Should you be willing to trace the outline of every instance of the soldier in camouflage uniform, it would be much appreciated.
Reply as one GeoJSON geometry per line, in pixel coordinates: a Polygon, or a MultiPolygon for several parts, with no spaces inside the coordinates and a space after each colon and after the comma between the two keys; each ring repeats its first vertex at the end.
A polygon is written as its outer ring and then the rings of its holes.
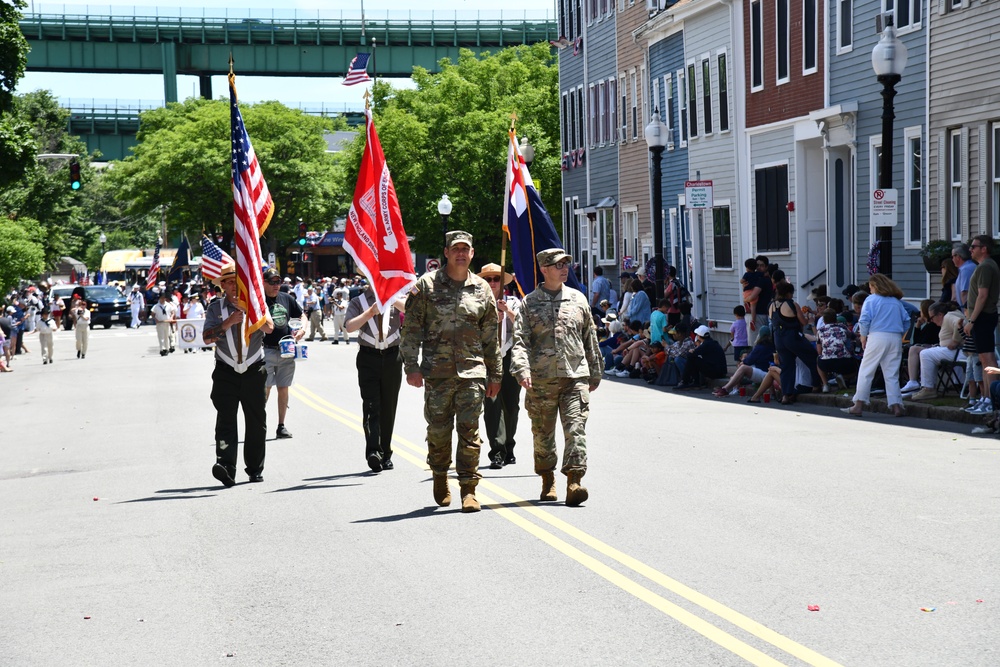
{"type": "Polygon", "coordinates": [[[497,308],[488,283],[468,270],[474,254],[472,235],[463,231],[447,232],[444,253],[447,263],[443,269],[426,273],[420,278],[406,303],[400,348],[408,385],[420,388],[426,384],[424,416],[427,422],[428,464],[434,475],[434,500],[442,507],[451,503],[447,472],[452,462],[451,437],[453,423],[458,436],[456,469],[461,491],[463,513],[480,511],[474,488],[481,477],[478,471],[481,444],[479,423],[484,397],[493,398],[499,392],[501,377],[501,358],[499,354],[497,308]]]}
{"type": "Polygon", "coordinates": [[[525,408],[532,422],[535,470],[543,479],[540,500],[557,501],[554,474],[558,460],[555,442],[556,414],[560,415],[565,439],[562,471],[568,478],[566,505],[577,506],[588,499],[588,490],[579,484],[587,469],[585,426],[589,415],[590,393],[596,390],[601,380],[602,356],[599,350],[594,321],[586,298],[580,291],[564,286],[573,258],[559,248],[540,251],[535,257],[545,279],[524,300],[515,324],[511,372],[526,391],[525,408]]]}

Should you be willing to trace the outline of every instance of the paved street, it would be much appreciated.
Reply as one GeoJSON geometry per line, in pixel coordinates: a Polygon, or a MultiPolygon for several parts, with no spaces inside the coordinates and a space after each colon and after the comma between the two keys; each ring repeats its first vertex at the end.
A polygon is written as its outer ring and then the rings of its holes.
{"type": "MultiPolygon", "coordinates": [[[[451,508],[434,506],[423,441],[422,393],[403,384],[397,421],[396,470],[371,474],[364,459],[354,346],[309,343],[310,360],[299,363],[287,425],[294,439],[269,442],[263,484],[248,484],[241,467],[236,488],[224,489],[210,475],[214,457],[210,353],[158,355],[153,327],[94,329],[86,360],[75,360],[71,331],[56,333],[56,364],[42,367],[36,340],[0,381],[0,583],[0,665],[661,665],[682,666],[775,665],[994,666],[1000,663],[1000,440],[970,436],[966,425],[884,417],[849,418],[823,407],[785,408],[658,391],[634,381],[605,381],[593,397],[590,427],[590,499],[582,508],[537,503],[540,481],[532,472],[528,418],[522,413],[515,466],[483,471],[481,514],[460,515],[455,482],[451,508]]],[[[269,439],[276,423],[274,396],[269,407],[269,439]]]]}

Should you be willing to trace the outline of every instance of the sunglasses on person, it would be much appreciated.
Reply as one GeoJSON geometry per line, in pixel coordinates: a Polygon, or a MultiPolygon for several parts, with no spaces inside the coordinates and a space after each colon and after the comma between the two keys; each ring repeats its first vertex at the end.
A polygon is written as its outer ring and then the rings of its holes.
{"type": "Polygon", "coordinates": [[[977,244],[973,243],[975,244],[969,245],[970,249],[973,249],[985,247],[981,244],[977,244]]]}
{"type": "Polygon", "coordinates": [[[487,282],[492,283],[497,283],[501,282],[501,280],[499,276],[491,276],[484,278],[487,282]]]}
{"type": "Polygon", "coordinates": [[[280,285],[282,281],[280,278],[276,278],[272,279],[269,279],[264,282],[266,282],[271,285],[280,285]]]}

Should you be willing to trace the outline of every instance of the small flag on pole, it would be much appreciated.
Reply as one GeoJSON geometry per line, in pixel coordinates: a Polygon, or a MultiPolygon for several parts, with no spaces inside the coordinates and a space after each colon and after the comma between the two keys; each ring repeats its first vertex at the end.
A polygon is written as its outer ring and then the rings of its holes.
{"type": "Polygon", "coordinates": [[[161,240],[158,238],[154,253],[153,261],[148,273],[146,286],[145,290],[150,290],[156,284],[160,267],[160,256],[161,240]]]}
{"type": "Polygon", "coordinates": [[[235,264],[234,260],[218,246],[210,240],[207,236],[203,235],[202,240],[202,254],[201,267],[202,275],[205,280],[213,280],[219,277],[223,266],[230,263],[235,264]]]}
{"type": "Polygon", "coordinates": [[[349,70],[342,84],[348,86],[360,83],[366,83],[371,80],[367,73],[367,67],[370,55],[366,53],[359,53],[351,62],[349,66],[349,70]]]}

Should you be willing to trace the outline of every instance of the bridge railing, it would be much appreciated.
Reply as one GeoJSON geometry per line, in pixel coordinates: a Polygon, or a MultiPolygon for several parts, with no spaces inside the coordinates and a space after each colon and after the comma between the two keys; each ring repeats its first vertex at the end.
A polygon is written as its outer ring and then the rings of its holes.
{"type": "Polygon", "coordinates": [[[139,42],[173,40],[189,43],[228,43],[233,42],[287,44],[311,43],[320,44],[369,44],[372,37],[385,46],[457,46],[512,45],[557,39],[555,21],[543,19],[447,19],[443,18],[415,19],[340,18],[232,18],[165,16],[128,16],[84,14],[34,14],[24,15],[20,23],[21,31],[30,39],[89,40],[139,42]]]}

